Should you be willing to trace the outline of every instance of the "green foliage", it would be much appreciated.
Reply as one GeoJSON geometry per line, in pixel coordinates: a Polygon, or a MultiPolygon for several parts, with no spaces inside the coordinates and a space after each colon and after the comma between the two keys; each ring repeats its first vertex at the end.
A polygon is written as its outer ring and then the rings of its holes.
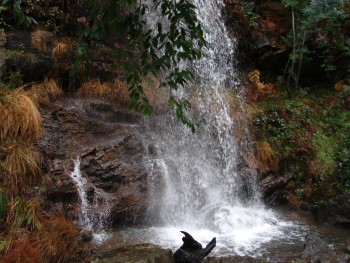
{"type": "Polygon", "coordinates": [[[31,27],[33,24],[37,24],[37,23],[32,17],[25,14],[21,6],[22,2],[21,0],[2,0],[2,2],[0,12],[5,10],[10,12],[16,20],[16,21],[19,26],[23,26],[27,28],[31,27]]]}
{"type": "Polygon", "coordinates": [[[335,172],[336,162],[334,157],[337,146],[337,145],[334,141],[332,136],[329,136],[320,130],[319,129],[312,137],[312,144],[315,150],[316,157],[317,163],[318,168],[317,170],[323,174],[320,175],[324,175],[328,176],[331,175],[335,172]]]}
{"type": "Polygon", "coordinates": [[[339,192],[350,192],[350,136],[350,106],[349,104],[350,92],[345,88],[343,92],[335,93],[329,91],[325,92],[320,90],[318,94],[312,94],[305,92],[299,92],[294,94],[293,98],[289,98],[286,93],[280,92],[261,102],[259,106],[263,111],[256,115],[253,122],[259,133],[260,139],[267,140],[274,150],[278,153],[281,162],[291,171],[298,175],[300,182],[305,181],[307,177],[336,185],[339,192]]]}
{"type": "Polygon", "coordinates": [[[303,1],[297,0],[282,0],[283,5],[285,5],[287,7],[296,7],[303,1]]]}
{"type": "Polygon", "coordinates": [[[35,203],[32,201],[27,201],[19,197],[17,197],[12,205],[11,210],[11,215],[9,218],[10,222],[8,222],[12,227],[13,228],[18,228],[25,227],[31,229],[41,230],[41,225],[36,213],[35,207],[35,203]]]}
{"type": "Polygon", "coordinates": [[[9,243],[9,241],[5,240],[0,240],[0,253],[4,251],[6,247],[9,243]]]}
{"type": "Polygon", "coordinates": [[[335,160],[337,164],[337,170],[338,176],[337,185],[339,189],[343,192],[350,192],[350,140],[349,136],[345,136],[342,141],[343,144],[341,146],[338,152],[336,152],[335,156],[335,160]]]}
{"type": "Polygon", "coordinates": [[[259,16],[255,11],[254,13],[255,6],[255,2],[247,1],[239,1],[237,4],[237,6],[241,9],[244,16],[248,18],[250,27],[255,28],[259,27],[258,26],[257,20],[259,17],[259,16]]]}
{"type": "Polygon", "coordinates": [[[277,139],[281,139],[289,137],[287,126],[286,122],[280,117],[278,113],[276,108],[275,107],[271,109],[262,113],[259,113],[254,119],[253,124],[257,127],[259,128],[260,134],[264,137],[272,136],[272,137],[277,139]]]}
{"type": "Polygon", "coordinates": [[[287,78],[287,87],[289,90],[290,80],[294,81],[296,88],[298,85],[302,63],[311,54],[321,59],[323,62],[321,66],[325,72],[336,70],[336,66],[335,61],[338,56],[350,56],[350,49],[345,40],[343,29],[343,24],[350,18],[350,13],[345,7],[350,1],[348,0],[341,0],[337,1],[331,0],[283,0],[282,3],[287,7],[291,9],[292,14],[291,18],[292,28],[287,40],[292,49],[285,71],[287,78]]]}
{"type": "MultiPolygon", "coordinates": [[[[195,12],[195,6],[186,0],[182,0],[175,2],[168,0],[154,0],[152,7],[160,13],[162,21],[159,20],[155,30],[151,29],[139,35],[141,38],[142,47],[140,51],[140,65],[137,69],[128,63],[125,68],[127,72],[127,80],[131,94],[133,108],[138,111],[142,111],[146,114],[151,114],[153,110],[144,93],[141,84],[141,78],[150,73],[157,76],[161,73],[166,74],[158,88],[168,87],[172,90],[177,90],[179,86],[183,86],[194,79],[194,75],[189,68],[182,69],[178,66],[181,62],[197,60],[201,58],[203,54],[201,50],[207,43],[204,38],[204,32],[200,25],[195,12]]],[[[177,118],[194,132],[196,125],[184,112],[190,108],[190,103],[185,99],[179,99],[172,95],[169,99],[169,105],[171,109],[175,109],[177,118]]],[[[138,28],[143,29],[142,25],[146,23],[143,19],[147,7],[142,4],[136,11],[139,23],[138,28]]],[[[140,45],[136,41],[135,45],[140,45]]]]}
{"type": "MultiPolygon", "coordinates": [[[[205,39],[203,30],[197,18],[194,5],[188,0],[182,0],[175,2],[171,0],[154,0],[150,6],[141,2],[132,9],[130,5],[136,1],[122,1],[110,0],[105,7],[89,6],[95,12],[91,12],[92,16],[87,18],[88,23],[81,35],[82,42],[79,46],[78,51],[79,57],[74,68],[75,72],[80,67],[83,61],[88,65],[92,63],[89,51],[89,41],[100,41],[107,36],[112,36],[128,40],[128,48],[116,50],[116,59],[121,62],[126,73],[126,79],[129,87],[131,107],[135,110],[150,116],[153,112],[153,108],[146,95],[142,83],[142,79],[149,74],[160,77],[161,81],[159,88],[168,88],[173,91],[193,80],[195,76],[190,69],[179,67],[184,62],[200,59],[203,55],[202,48],[208,45],[205,39]],[[157,22],[155,28],[146,28],[146,11],[158,12],[157,22]],[[101,19],[96,21],[96,11],[101,13],[101,19]]],[[[183,98],[178,98],[173,94],[169,99],[169,107],[175,111],[177,118],[194,132],[197,125],[187,116],[186,111],[191,108],[189,101],[183,98]]]]}

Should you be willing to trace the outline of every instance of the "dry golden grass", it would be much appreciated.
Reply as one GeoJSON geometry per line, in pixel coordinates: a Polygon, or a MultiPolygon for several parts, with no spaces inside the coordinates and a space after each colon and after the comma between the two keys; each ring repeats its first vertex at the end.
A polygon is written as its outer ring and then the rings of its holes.
{"type": "MultiPolygon", "coordinates": [[[[170,89],[166,88],[159,88],[160,83],[158,79],[152,75],[148,75],[143,79],[142,84],[145,93],[155,111],[161,111],[165,109],[168,109],[168,100],[171,93],[170,94],[170,89]]],[[[190,104],[193,104],[192,100],[190,104]]]]}
{"type": "Polygon", "coordinates": [[[0,253],[0,262],[8,262],[12,263],[27,262],[49,263],[50,262],[60,263],[69,262],[84,262],[89,257],[91,250],[90,244],[79,241],[79,231],[75,225],[62,214],[48,214],[42,208],[39,198],[35,198],[27,200],[16,198],[10,204],[6,223],[8,231],[5,235],[0,236],[0,240],[5,242],[3,250],[0,253]]]}
{"type": "Polygon", "coordinates": [[[11,138],[18,139],[34,141],[40,137],[42,133],[42,126],[41,115],[33,101],[31,99],[18,89],[10,94],[6,94],[6,100],[0,102],[0,121],[1,125],[0,130],[0,142],[4,142],[7,138],[11,138]]]}
{"type": "Polygon", "coordinates": [[[54,79],[45,78],[43,82],[39,84],[34,84],[27,92],[26,90],[26,94],[36,105],[41,106],[45,106],[49,104],[50,102],[54,101],[63,96],[63,91],[59,86],[54,79]]]}
{"type": "Polygon", "coordinates": [[[277,155],[271,147],[267,141],[258,141],[260,142],[256,142],[254,149],[251,151],[246,151],[243,157],[246,161],[250,168],[254,169],[258,169],[260,172],[265,173],[269,171],[277,171],[279,166],[279,159],[277,155]]]}
{"type": "Polygon", "coordinates": [[[259,84],[260,80],[260,76],[261,74],[259,70],[257,69],[254,70],[248,73],[248,80],[251,82],[258,82],[259,84]]]}
{"type": "Polygon", "coordinates": [[[74,42],[68,39],[62,39],[64,40],[57,41],[54,46],[52,52],[52,57],[56,59],[61,58],[63,58],[70,55],[74,48],[74,42]]]}
{"type": "MultiPolygon", "coordinates": [[[[81,97],[94,98],[103,98],[117,103],[123,106],[127,106],[130,102],[130,98],[128,86],[126,82],[118,79],[115,79],[113,82],[103,83],[99,80],[93,80],[89,82],[83,84],[83,86],[78,90],[77,95],[81,97]]],[[[166,89],[159,89],[159,82],[153,77],[145,77],[141,84],[143,86],[144,92],[153,107],[160,110],[165,107],[167,107],[167,100],[169,96],[169,91],[166,89]]]]}
{"type": "Polygon", "coordinates": [[[256,143],[256,149],[258,164],[258,168],[263,172],[272,171],[276,171],[278,168],[278,162],[279,160],[275,152],[267,141],[260,141],[256,143]]]}
{"type": "Polygon", "coordinates": [[[33,145],[24,141],[21,143],[16,143],[5,148],[3,152],[5,156],[4,156],[2,165],[5,171],[5,175],[3,179],[3,182],[10,196],[14,196],[26,191],[31,186],[35,179],[39,178],[40,174],[40,169],[39,165],[41,160],[39,153],[33,145]]]}
{"type": "Polygon", "coordinates": [[[129,93],[128,88],[126,83],[116,78],[113,82],[105,83],[101,83],[100,80],[93,80],[89,82],[83,84],[83,86],[78,90],[77,95],[82,97],[93,98],[103,98],[108,100],[117,102],[122,105],[128,105],[129,101],[129,93]]]}
{"type": "Polygon", "coordinates": [[[78,96],[92,98],[110,98],[115,96],[114,92],[113,94],[113,89],[106,83],[101,83],[100,80],[92,80],[92,81],[84,83],[77,93],[78,96]]]}
{"type": "Polygon", "coordinates": [[[42,134],[42,125],[40,113],[32,100],[20,89],[9,91],[4,94],[4,98],[0,103],[0,120],[2,125],[0,127],[0,141],[1,145],[0,152],[0,158],[2,178],[2,182],[6,188],[9,197],[13,199],[14,197],[26,192],[32,184],[35,179],[39,178],[40,172],[39,163],[40,165],[40,155],[33,145],[42,134]]]}
{"type": "Polygon", "coordinates": [[[38,242],[39,238],[37,233],[33,233],[22,231],[21,232],[17,231],[17,233],[12,233],[9,241],[5,251],[0,257],[0,262],[5,263],[41,263],[40,254],[40,247],[38,246],[38,242]]]}
{"type": "Polygon", "coordinates": [[[62,215],[58,214],[59,215],[51,215],[43,224],[43,228],[41,244],[41,248],[42,258],[45,259],[43,262],[55,262],[59,263],[70,262],[75,262],[80,255],[82,262],[84,255],[88,251],[83,251],[84,249],[81,242],[78,241],[79,232],[72,222],[62,215]]]}

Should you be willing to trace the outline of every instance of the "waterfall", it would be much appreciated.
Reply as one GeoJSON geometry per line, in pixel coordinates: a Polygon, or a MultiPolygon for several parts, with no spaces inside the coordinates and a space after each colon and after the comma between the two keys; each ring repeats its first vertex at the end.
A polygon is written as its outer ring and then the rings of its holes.
{"type": "Polygon", "coordinates": [[[160,214],[160,220],[166,225],[196,225],[200,227],[207,225],[211,228],[223,227],[224,222],[216,223],[214,217],[222,217],[221,213],[231,213],[231,208],[252,201],[257,204],[258,191],[254,192],[250,199],[243,198],[241,191],[241,181],[237,173],[238,151],[238,144],[233,135],[233,130],[238,128],[231,116],[231,107],[228,100],[229,92],[235,90],[238,82],[237,70],[235,63],[235,40],[230,38],[221,18],[222,1],[213,1],[197,0],[193,2],[197,7],[198,16],[206,32],[205,36],[211,47],[205,50],[206,56],[192,66],[199,81],[182,92],[198,105],[193,116],[200,126],[194,135],[170,116],[157,116],[152,128],[158,131],[156,135],[152,135],[154,142],[162,153],[158,157],[156,167],[162,170],[165,187],[161,197],[160,214]]]}
{"type": "Polygon", "coordinates": [[[106,234],[105,229],[110,211],[110,205],[106,193],[101,189],[96,188],[94,185],[89,184],[88,180],[82,176],[80,169],[80,156],[74,162],[74,170],[70,174],[70,176],[76,185],[80,203],[79,226],[83,229],[87,230],[92,231],[94,241],[98,243],[102,242],[105,238],[106,234]],[[92,194],[92,201],[89,200],[87,193],[90,185],[93,189],[92,194]]]}
{"type": "MultiPolygon", "coordinates": [[[[230,38],[221,16],[221,11],[224,5],[223,0],[192,0],[197,7],[197,14],[206,32],[205,37],[212,47],[205,50],[207,55],[199,61],[191,64],[197,79],[196,83],[178,91],[177,96],[186,96],[193,103],[192,118],[200,125],[194,134],[177,120],[174,114],[164,109],[145,121],[142,131],[146,148],[150,149],[145,161],[148,168],[149,200],[148,223],[144,226],[119,230],[116,234],[104,243],[109,244],[119,241],[125,243],[152,243],[175,250],[182,244],[181,230],[188,232],[199,241],[205,243],[210,241],[215,235],[218,244],[211,254],[223,256],[228,255],[242,255],[261,256],[265,250],[264,245],[271,241],[288,242],[294,239],[300,239],[300,233],[295,225],[282,219],[274,212],[262,205],[254,171],[243,173],[240,142],[234,137],[236,129],[241,129],[243,134],[247,132],[247,128],[233,118],[232,93],[239,94],[238,88],[239,80],[237,67],[235,62],[236,40],[230,38]]],[[[147,13],[146,16],[151,28],[158,19],[156,13],[147,13]]]]}
{"type": "Polygon", "coordinates": [[[79,196],[81,212],[79,219],[79,225],[85,229],[90,230],[92,229],[92,224],[90,219],[88,215],[88,208],[89,206],[86,192],[85,187],[86,189],[87,180],[83,177],[82,176],[80,170],[80,158],[77,158],[74,162],[74,169],[70,176],[73,180],[77,188],[77,189],[79,196]]]}
{"type": "MultiPolygon", "coordinates": [[[[180,230],[187,231],[200,240],[209,241],[214,235],[218,238],[217,253],[221,255],[231,254],[250,255],[257,255],[262,244],[281,237],[287,228],[291,238],[295,238],[292,224],[282,220],[273,212],[265,208],[261,201],[254,173],[242,175],[239,170],[239,153],[240,149],[238,141],[234,136],[234,129],[243,129],[246,133],[246,128],[232,118],[232,109],[229,95],[233,93],[239,94],[237,87],[239,83],[238,72],[235,60],[236,40],[229,37],[221,16],[221,10],[224,5],[223,0],[194,0],[193,2],[197,7],[197,14],[206,32],[205,36],[211,47],[205,50],[207,56],[191,65],[197,77],[196,83],[180,91],[180,95],[186,95],[194,106],[192,117],[200,124],[194,135],[170,114],[159,114],[149,121],[148,126],[147,140],[156,145],[158,152],[156,158],[150,157],[149,161],[151,193],[150,206],[153,228],[146,230],[146,240],[156,239],[156,243],[171,247],[182,244],[180,230]],[[247,182],[251,184],[244,186],[247,182]]],[[[155,20],[149,14],[150,20],[155,20]]],[[[139,236],[143,235],[138,231],[139,236]]]]}

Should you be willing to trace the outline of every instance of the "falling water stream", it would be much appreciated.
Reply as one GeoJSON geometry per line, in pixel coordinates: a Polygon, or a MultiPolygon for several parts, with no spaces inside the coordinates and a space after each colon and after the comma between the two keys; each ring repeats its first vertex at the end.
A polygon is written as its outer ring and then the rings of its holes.
{"type": "MultiPolygon", "coordinates": [[[[157,150],[157,155],[150,154],[145,161],[149,171],[150,198],[149,202],[148,223],[146,227],[123,229],[106,239],[104,245],[119,243],[139,243],[148,242],[172,249],[178,248],[182,244],[180,230],[189,232],[200,242],[206,243],[215,236],[217,240],[217,247],[213,250],[213,255],[242,255],[257,256],[266,255],[269,246],[276,243],[287,244],[300,243],[305,233],[305,228],[280,217],[278,213],[266,208],[261,201],[259,190],[256,183],[254,171],[242,177],[239,161],[239,153],[242,149],[233,132],[239,128],[244,134],[248,132],[245,125],[234,120],[229,100],[229,92],[240,93],[236,90],[239,80],[235,60],[236,40],[229,37],[221,16],[221,11],[224,4],[222,0],[194,0],[199,18],[206,32],[206,38],[212,47],[206,50],[207,56],[192,65],[197,77],[197,83],[179,92],[187,96],[195,104],[192,117],[199,123],[199,127],[194,135],[171,114],[158,114],[146,120],[144,134],[146,144],[154,145],[157,150]]],[[[91,221],[87,216],[86,196],[82,193],[80,197],[82,201],[82,214],[81,223],[91,227],[91,221]]],[[[80,192],[84,181],[79,180],[79,171],[75,169],[72,175],[80,192]]],[[[149,20],[158,21],[152,17],[157,14],[147,14],[149,20]]]]}
{"type": "Polygon", "coordinates": [[[110,211],[110,205],[107,197],[105,192],[101,189],[99,189],[92,185],[93,189],[93,197],[90,202],[87,193],[89,184],[86,178],[83,177],[80,171],[80,158],[78,157],[74,162],[74,170],[70,174],[70,176],[76,185],[80,203],[79,224],[80,227],[85,230],[92,231],[93,237],[95,242],[100,243],[105,239],[107,235],[105,231],[107,224],[107,219],[109,215],[110,211]]]}
{"type": "MultiPolygon", "coordinates": [[[[182,235],[179,231],[183,230],[189,232],[198,240],[206,244],[214,235],[217,239],[217,246],[213,253],[217,255],[241,255],[260,256],[265,254],[266,244],[276,241],[287,244],[301,239],[305,231],[299,226],[278,216],[278,214],[264,207],[260,199],[260,194],[255,181],[255,174],[245,175],[244,183],[239,175],[238,152],[240,148],[234,136],[234,129],[241,129],[243,133],[247,132],[244,124],[235,122],[231,115],[232,110],[228,98],[229,92],[235,91],[239,80],[235,60],[235,39],[230,38],[221,16],[221,10],[224,4],[222,0],[194,0],[200,20],[206,32],[206,38],[212,47],[206,50],[207,56],[192,66],[198,78],[197,83],[182,92],[196,105],[193,116],[199,124],[198,130],[193,134],[170,114],[157,115],[147,121],[145,133],[145,142],[156,145],[157,157],[151,156],[146,160],[150,176],[149,181],[151,192],[149,203],[150,226],[143,228],[129,228],[118,232],[118,238],[114,237],[114,242],[148,242],[174,249],[180,246],[182,235]],[[241,187],[249,182],[249,195],[246,187],[241,187]]],[[[158,14],[147,14],[149,21],[158,21],[153,16],[158,14]]],[[[113,242],[113,237],[106,242],[113,242]]]]}

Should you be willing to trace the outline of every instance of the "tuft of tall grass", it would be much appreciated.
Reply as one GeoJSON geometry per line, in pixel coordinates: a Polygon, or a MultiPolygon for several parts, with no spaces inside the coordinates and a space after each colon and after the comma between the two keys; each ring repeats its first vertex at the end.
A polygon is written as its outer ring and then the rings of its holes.
{"type": "Polygon", "coordinates": [[[61,214],[56,214],[50,216],[43,224],[42,238],[41,243],[41,249],[42,258],[46,260],[42,262],[57,262],[57,263],[72,262],[83,260],[83,255],[90,252],[88,251],[84,251],[84,248],[78,238],[79,236],[79,232],[76,226],[69,220],[61,214]],[[50,259],[49,261],[45,261],[48,259],[50,259]]]}
{"type": "Polygon", "coordinates": [[[109,98],[114,97],[114,93],[110,86],[106,83],[101,83],[100,80],[93,80],[83,84],[81,88],[78,90],[77,95],[79,96],[91,98],[109,98]]]}
{"type": "Polygon", "coordinates": [[[42,211],[40,206],[40,202],[39,198],[34,198],[27,200],[18,197],[10,202],[9,207],[8,215],[6,224],[12,229],[25,228],[29,230],[41,230],[42,228],[40,221],[40,217],[42,216],[42,211]]]}
{"type": "Polygon", "coordinates": [[[11,202],[6,223],[8,230],[7,234],[0,236],[0,262],[18,263],[21,262],[49,263],[53,262],[57,263],[74,262],[86,262],[91,253],[90,244],[79,241],[79,231],[75,225],[62,214],[49,214],[43,211],[39,198],[34,198],[27,200],[17,198],[11,202]]]}
{"type": "Polygon", "coordinates": [[[65,57],[72,53],[72,52],[74,48],[74,42],[68,39],[64,39],[56,42],[55,45],[52,50],[52,57],[56,59],[65,57]]]}
{"type": "MultiPolygon", "coordinates": [[[[127,83],[119,79],[115,79],[113,82],[105,83],[100,82],[100,80],[94,80],[84,83],[80,89],[78,90],[77,95],[81,97],[94,98],[103,98],[117,103],[121,105],[125,106],[129,105],[130,101],[130,95],[127,83]]],[[[142,84],[144,92],[151,104],[154,108],[160,110],[167,107],[167,102],[169,95],[168,89],[159,89],[159,82],[154,78],[148,76],[143,79],[142,84]]]]}
{"type": "Polygon", "coordinates": [[[41,135],[42,131],[41,115],[34,102],[20,88],[15,90],[5,91],[3,94],[3,98],[0,102],[0,141],[1,145],[0,152],[0,166],[2,175],[1,180],[6,188],[9,198],[19,195],[29,188],[33,179],[37,178],[39,174],[40,155],[34,146],[34,144],[41,135]]]}
{"type": "Polygon", "coordinates": [[[17,139],[20,138],[24,140],[34,141],[40,137],[42,133],[42,121],[40,113],[34,102],[19,89],[14,91],[6,94],[4,99],[0,102],[0,121],[1,125],[0,130],[0,142],[4,142],[9,137],[17,139]]]}
{"type": "Polygon", "coordinates": [[[37,233],[31,233],[27,231],[12,231],[11,235],[9,240],[4,241],[4,247],[2,255],[0,255],[0,262],[5,263],[41,263],[43,262],[40,257],[40,247],[38,246],[38,242],[39,238],[37,233]]]}
{"type": "Polygon", "coordinates": [[[31,87],[27,92],[26,90],[26,94],[36,105],[40,106],[44,106],[48,105],[51,101],[54,101],[63,96],[63,90],[62,90],[54,79],[50,79],[46,77],[42,83],[36,84],[31,87]]]}
{"type": "Polygon", "coordinates": [[[270,145],[267,141],[258,141],[255,146],[256,150],[258,165],[258,169],[263,172],[271,171],[275,171],[278,170],[278,165],[279,159],[277,155],[270,145]]]}
{"type": "Polygon", "coordinates": [[[22,192],[28,190],[34,180],[39,177],[40,173],[40,168],[39,166],[41,158],[39,153],[34,146],[30,143],[23,142],[21,143],[16,142],[7,148],[4,152],[5,156],[2,164],[6,174],[3,179],[3,182],[11,196],[18,195],[22,192]]]}
{"type": "Polygon", "coordinates": [[[78,96],[90,98],[103,98],[112,101],[116,102],[122,105],[128,105],[129,101],[129,93],[127,84],[119,79],[115,79],[113,82],[107,83],[101,83],[100,80],[94,80],[84,83],[77,93],[78,96]]]}

